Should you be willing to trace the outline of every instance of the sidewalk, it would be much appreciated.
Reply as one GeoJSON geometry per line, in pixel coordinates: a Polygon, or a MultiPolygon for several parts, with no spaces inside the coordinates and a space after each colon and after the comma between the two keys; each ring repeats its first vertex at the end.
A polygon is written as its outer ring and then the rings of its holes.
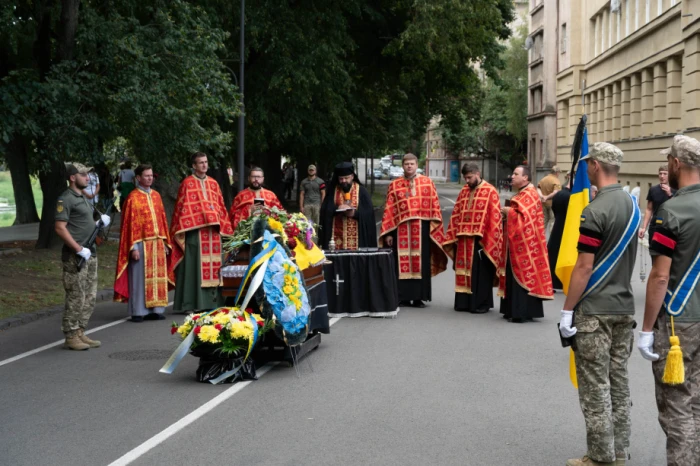
{"type": "MultiPolygon", "coordinates": [[[[0,243],[6,243],[20,241],[35,241],[38,239],[39,231],[39,223],[15,225],[5,227],[0,227],[0,243]]],[[[112,218],[112,223],[108,229],[110,239],[118,239],[120,232],[120,212],[115,212],[112,218]]]]}

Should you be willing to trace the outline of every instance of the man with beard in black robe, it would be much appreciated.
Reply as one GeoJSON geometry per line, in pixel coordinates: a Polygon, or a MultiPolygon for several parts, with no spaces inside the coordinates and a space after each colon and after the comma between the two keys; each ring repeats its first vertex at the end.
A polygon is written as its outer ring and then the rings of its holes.
{"type": "Polygon", "coordinates": [[[320,220],[319,243],[323,249],[329,249],[329,243],[332,237],[337,249],[352,250],[367,247],[377,247],[377,239],[373,208],[370,195],[365,188],[361,185],[351,162],[342,162],[336,166],[324,200],[321,207],[320,220]]]}

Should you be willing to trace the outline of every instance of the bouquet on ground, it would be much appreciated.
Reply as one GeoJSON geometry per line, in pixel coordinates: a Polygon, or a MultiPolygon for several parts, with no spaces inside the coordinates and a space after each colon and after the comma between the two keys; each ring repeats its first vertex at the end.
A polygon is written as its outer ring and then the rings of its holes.
{"type": "Polygon", "coordinates": [[[212,311],[196,313],[188,315],[180,326],[174,321],[171,328],[171,334],[176,334],[184,341],[192,332],[193,336],[190,350],[194,355],[211,354],[217,354],[223,357],[233,357],[243,355],[247,358],[258,338],[274,325],[269,321],[265,321],[259,314],[252,313],[252,309],[242,310],[236,307],[222,307],[212,311]]]}

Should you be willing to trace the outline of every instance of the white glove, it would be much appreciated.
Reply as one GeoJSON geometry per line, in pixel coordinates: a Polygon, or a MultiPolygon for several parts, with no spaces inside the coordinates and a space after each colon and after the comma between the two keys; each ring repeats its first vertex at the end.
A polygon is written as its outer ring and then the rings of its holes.
{"type": "Polygon", "coordinates": [[[103,224],[103,227],[107,227],[111,223],[111,219],[108,215],[102,214],[101,216],[101,220],[103,224]]]}
{"type": "Polygon", "coordinates": [[[654,336],[653,332],[649,332],[639,331],[639,335],[638,339],[637,346],[643,358],[650,361],[656,361],[659,359],[659,355],[652,352],[654,341],[654,336]]]}
{"type": "Polygon", "coordinates": [[[561,335],[565,338],[569,338],[573,336],[577,333],[577,327],[571,327],[573,318],[574,311],[561,310],[561,317],[559,329],[561,335]]]}
{"type": "Polygon", "coordinates": [[[88,248],[83,247],[77,254],[82,257],[85,261],[88,261],[90,258],[92,254],[90,249],[88,248]]]}

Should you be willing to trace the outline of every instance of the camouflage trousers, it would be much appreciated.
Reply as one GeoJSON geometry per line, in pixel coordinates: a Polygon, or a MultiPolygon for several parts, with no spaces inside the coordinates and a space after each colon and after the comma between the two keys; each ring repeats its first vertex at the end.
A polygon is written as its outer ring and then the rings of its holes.
{"type": "Polygon", "coordinates": [[[700,322],[688,323],[674,323],[675,333],[679,338],[683,354],[685,370],[685,383],[678,385],[663,384],[662,379],[669,349],[670,321],[662,309],[654,329],[654,352],[660,355],[660,359],[651,364],[655,380],[655,389],[660,424],[667,437],[667,465],[672,466],[700,466],[700,322]]]}
{"type": "Polygon", "coordinates": [[[576,313],[575,325],[578,330],[576,337],[576,366],[579,388],[579,400],[586,424],[588,456],[597,462],[614,462],[617,454],[622,457],[629,447],[631,425],[630,414],[630,395],[627,366],[633,343],[633,328],[635,323],[633,317],[628,315],[580,315],[576,313]]]}
{"type": "Polygon", "coordinates": [[[63,272],[63,283],[66,294],[65,301],[65,307],[62,320],[62,329],[64,333],[68,333],[80,329],[78,328],[86,329],[90,318],[93,312],[95,303],[98,283],[97,282],[97,270],[98,264],[97,257],[92,256],[82,269],[78,270],[77,265],[77,261],[72,258],[70,260],[62,262],[63,272]]]}
{"type": "Polygon", "coordinates": [[[313,221],[316,226],[320,223],[320,208],[321,208],[320,204],[305,204],[304,209],[305,214],[307,218],[313,221]]]}

